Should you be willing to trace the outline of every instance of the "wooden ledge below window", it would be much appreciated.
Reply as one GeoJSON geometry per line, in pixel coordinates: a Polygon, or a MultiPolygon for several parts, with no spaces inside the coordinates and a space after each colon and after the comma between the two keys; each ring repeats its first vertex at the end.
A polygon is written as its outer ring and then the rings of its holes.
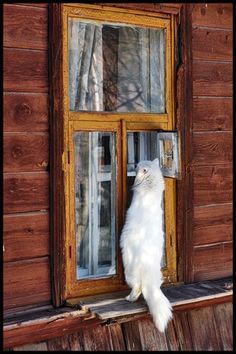
{"type": "MultiPolygon", "coordinates": [[[[6,318],[4,322],[4,348],[8,348],[29,343],[34,343],[68,334],[74,333],[82,328],[106,323],[131,321],[135,318],[149,315],[146,303],[142,297],[134,303],[127,302],[124,297],[130,292],[128,291],[109,294],[93,296],[79,299],[72,299],[67,301],[67,306],[59,309],[48,307],[37,309],[6,318]]],[[[226,302],[232,301],[233,287],[232,278],[224,278],[226,279],[215,280],[183,285],[163,287],[163,291],[170,301],[174,311],[180,311],[191,310],[197,307],[208,306],[226,302]]]]}
{"type": "MultiPolygon", "coordinates": [[[[232,295],[233,291],[232,278],[226,278],[228,279],[223,279],[185,285],[172,285],[161,288],[164,294],[165,294],[171,303],[174,311],[191,309],[200,306],[208,306],[215,303],[224,302],[227,297],[232,295]]],[[[125,317],[148,312],[147,304],[142,296],[135,302],[132,303],[125,300],[125,296],[129,294],[130,291],[123,291],[121,292],[92,296],[84,298],[67,300],[67,306],[76,307],[95,315],[102,320],[119,320],[123,321],[125,317]]]]}

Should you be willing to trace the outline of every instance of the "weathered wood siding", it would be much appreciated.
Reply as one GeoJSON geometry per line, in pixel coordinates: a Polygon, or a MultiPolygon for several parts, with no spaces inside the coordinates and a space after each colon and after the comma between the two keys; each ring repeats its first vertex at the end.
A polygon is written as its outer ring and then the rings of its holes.
{"type": "Polygon", "coordinates": [[[193,170],[193,257],[192,280],[196,281],[223,277],[232,274],[232,47],[232,4],[217,3],[213,4],[201,3],[193,5],[192,16],[192,62],[193,84],[193,113],[192,118],[193,170]]]}
{"type": "Polygon", "coordinates": [[[8,310],[25,307],[38,306],[51,303],[49,247],[49,131],[48,114],[48,5],[44,3],[33,4],[19,3],[17,4],[4,4],[4,93],[4,244],[5,248],[4,257],[4,308],[8,310]]]}
{"type": "Polygon", "coordinates": [[[74,328],[74,333],[69,333],[59,337],[54,337],[55,333],[52,337],[38,343],[32,343],[10,348],[9,349],[15,351],[33,351],[37,350],[50,351],[140,351],[157,351],[161,350],[170,351],[200,351],[209,350],[218,351],[233,350],[232,337],[233,337],[232,328],[232,303],[221,304],[200,308],[188,311],[175,312],[173,318],[164,334],[159,332],[154,326],[153,322],[149,316],[122,323],[113,323],[78,329],[74,328]]]}
{"type": "MultiPolygon", "coordinates": [[[[4,5],[4,155],[4,306],[6,310],[44,305],[51,302],[49,235],[49,158],[48,84],[48,3],[16,3],[4,5]]],[[[212,279],[232,274],[231,263],[232,251],[232,168],[231,164],[232,102],[232,4],[193,4],[192,19],[193,93],[193,163],[192,167],[193,213],[192,251],[193,257],[192,280],[212,279]]],[[[112,5],[151,11],[158,11],[160,4],[123,4],[112,5]]],[[[178,11],[179,4],[172,4],[172,14],[178,11]]]]}

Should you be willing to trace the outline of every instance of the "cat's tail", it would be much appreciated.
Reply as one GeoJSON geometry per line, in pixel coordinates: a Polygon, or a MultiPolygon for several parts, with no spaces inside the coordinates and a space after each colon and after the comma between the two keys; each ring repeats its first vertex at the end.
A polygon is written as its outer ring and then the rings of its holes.
{"type": "Polygon", "coordinates": [[[151,284],[143,284],[142,288],[142,292],[145,299],[147,303],[155,325],[160,332],[164,332],[166,328],[169,321],[172,317],[172,308],[170,303],[159,287],[155,286],[154,282],[151,284]]]}

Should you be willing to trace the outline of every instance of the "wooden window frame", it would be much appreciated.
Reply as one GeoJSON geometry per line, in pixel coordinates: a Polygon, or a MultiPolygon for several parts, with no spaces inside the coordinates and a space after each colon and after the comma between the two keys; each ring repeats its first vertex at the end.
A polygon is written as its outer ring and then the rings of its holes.
{"type": "MultiPolygon", "coordinates": [[[[68,220],[71,215],[66,208],[69,189],[68,182],[67,169],[69,145],[69,128],[82,112],[69,112],[68,103],[69,99],[68,92],[68,69],[67,48],[67,19],[68,15],[83,17],[87,19],[94,18],[100,20],[140,25],[148,27],[168,27],[167,34],[167,43],[176,43],[178,19],[176,15],[165,13],[159,13],[155,14],[147,12],[96,5],[54,4],[49,8],[52,21],[50,25],[50,50],[49,63],[51,83],[50,87],[51,131],[52,144],[50,156],[52,169],[51,178],[51,210],[52,214],[51,225],[52,272],[53,276],[52,286],[53,290],[53,302],[55,306],[62,305],[67,298],[91,294],[91,292],[85,291],[81,292],[70,277],[72,267],[68,263],[68,254],[70,245],[68,241],[68,220]]],[[[175,91],[179,86],[175,86],[173,80],[170,86],[171,78],[175,78],[175,48],[167,46],[168,65],[167,72],[166,109],[171,119],[167,119],[167,114],[142,114],[137,122],[137,113],[122,114],[112,113],[82,113],[84,123],[92,118],[94,124],[105,121],[110,122],[120,122],[121,131],[123,135],[128,131],[136,131],[158,129],[172,130],[174,127],[183,132],[183,122],[184,110],[175,108],[175,98],[184,91],[187,74],[179,80],[180,93],[175,91]],[[124,121],[124,116],[129,117],[128,121],[124,121]]],[[[167,213],[166,220],[173,219],[172,225],[176,225],[171,231],[167,244],[173,242],[175,251],[171,256],[172,260],[169,282],[183,281],[185,271],[183,264],[183,252],[176,257],[176,246],[183,245],[186,227],[184,216],[177,209],[177,216],[173,209],[167,213]],[[175,222],[180,215],[180,223],[175,222]],[[178,260],[178,268],[175,266],[178,260]]],[[[183,188],[189,180],[186,174],[182,173],[183,177],[182,181],[175,181],[168,178],[167,185],[171,185],[172,192],[167,186],[168,198],[175,198],[177,194],[176,205],[185,205],[183,194],[183,188]]],[[[125,287],[124,279],[120,283],[108,286],[107,282],[97,293],[107,292],[114,289],[119,290],[125,287]]],[[[125,166],[127,153],[123,142],[123,167],[125,166]]],[[[125,182],[122,187],[122,196],[126,195],[125,182]]],[[[123,210],[124,212],[125,198],[121,196],[123,210]]],[[[123,179],[126,178],[126,168],[123,168],[123,179]]],[[[186,136],[183,137],[182,145],[186,142],[186,136]]],[[[185,164],[181,165],[184,173],[185,164]]]]}

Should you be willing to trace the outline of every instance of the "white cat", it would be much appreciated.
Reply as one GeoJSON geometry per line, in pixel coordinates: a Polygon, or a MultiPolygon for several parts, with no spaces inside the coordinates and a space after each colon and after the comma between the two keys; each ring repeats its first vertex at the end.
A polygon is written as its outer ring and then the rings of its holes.
{"type": "Polygon", "coordinates": [[[163,221],[162,198],[164,188],[164,180],[159,165],[159,159],[151,161],[143,161],[138,163],[136,176],[133,187],[133,196],[131,204],[126,215],[126,221],[122,231],[120,242],[122,253],[126,282],[132,289],[131,293],[125,299],[132,302],[138,299],[141,293],[146,301],[155,324],[160,332],[164,332],[168,322],[172,317],[172,309],[169,301],[162,292],[160,288],[162,282],[161,263],[163,252],[164,237],[163,228],[163,221]]]}

